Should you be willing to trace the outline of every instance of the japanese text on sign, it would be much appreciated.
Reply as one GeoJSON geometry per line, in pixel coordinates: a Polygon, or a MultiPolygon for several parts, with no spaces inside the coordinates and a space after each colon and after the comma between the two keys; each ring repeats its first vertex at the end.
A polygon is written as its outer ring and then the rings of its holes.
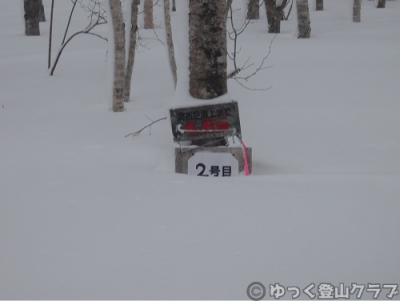
{"type": "Polygon", "coordinates": [[[198,152],[191,157],[188,162],[188,174],[193,175],[205,177],[226,177],[235,176],[239,174],[239,168],[238,161],[232,154],[228,153],[220,153],[202,152],[198,152]]]}
{"type": "Polygon", "coordinates": [[[191,140],[224,137],[241,133],[238,106],[237,102],[233,101],[229,103],[183,108],[173,109],[170,110],[171,124],[173,136],[175,141],[191,140]]]}

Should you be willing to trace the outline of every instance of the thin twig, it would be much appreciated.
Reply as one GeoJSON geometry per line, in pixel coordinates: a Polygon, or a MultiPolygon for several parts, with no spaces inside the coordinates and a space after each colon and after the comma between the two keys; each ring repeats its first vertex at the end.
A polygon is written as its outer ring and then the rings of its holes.
{"type": "MultiPolygon", "coordinates": [[[[82,2],[82,0],[78,0],[81,6],[85,11],[90,11],[90,19],[89,23],[85,29],[74,33],[67,39],[63,42],[57,56],[50,73],[51,77],[53,75],[56,67],[61,56],[63,51],[69,42],[76,36],[82,34],[86,34],[95,36],[107,41],[107,39],[99,34],[91,32],[97,26],[102,25],[107,23],[105,16],[106,11],[102,7],[98,0],[91,0],[92,6],[86,7],[82,2]]],[[[72,9],[69,20],[71,20],[72,14],[77,0],[75,0],[73,9],[72,9]]],[[[67,27],[65,34],[65,38],[67,33],[69,25],[69,21],[67,27]]]]}
{"type": "MultiPolygon", "coordinates": [[[[154,124],[160,121],[168,119],[166,118],[168,117],[164,117],[154,121],[151,123],[147,125],[141,129],[135,132],[129,134],[125,136],[125,138],[130,136],[134,137],[133,138],[137,136],[145,129],[152,126],[154,124]]],[[[149,119],[147,116],[146,117],[149,119]]]]}
{"type": "MultiPolygon", "coordinates": [[[[240,72],[245,70],[255,65],[254,64],[254,63],[249,64],[250,57],[248,58],[241,68],[236,67],[236,63],[234,61],[235,69],[235,70],[231,72],[227,77],[233,79],[243,87],[248,90],[250,90],[263,91],[268,90],[272,87],[264,88],[251,88],[247,86],[243,83],[243,81],[248,82],[249,79],[254,76],[259,72],[263,70],[271,68],[272,67],[264,67],[265,62],[271,53],[272,49],[272,45],[277,35],[277,33],[273,38],[270,43],[268,52],[263,58],[259,65],[257,66],[253,72],[246,76],[237,76],[240,72]]],[[[235,54],[233,57],[236,58],[235,54]]]]}

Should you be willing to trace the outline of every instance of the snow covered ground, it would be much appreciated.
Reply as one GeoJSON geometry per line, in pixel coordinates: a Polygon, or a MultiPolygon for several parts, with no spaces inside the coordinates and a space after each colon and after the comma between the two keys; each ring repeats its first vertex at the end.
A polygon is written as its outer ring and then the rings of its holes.
{"type": "MultiPolygon", "coordinates": [[[[150,120],[167,116],[171,103],[185,100],[186,91],[173,92],[165,47],[155,39],[154,31],[141,31],[147,42],[147,49],[136,53],[131,100],[123,113],[110,112],[107,46],[103,40],[88,36],[79,36],[67,46],[53,77],[48,76],[47,61],[49,22],[41,23],[41,37],[25,37],[20,1],[0,0],[0,299],[247,299],[246,288],[253,281],[303,288],[311,284],[328,283],[335,285],[400,283],[400,1],[388,1],[386,9],[377,9],[373,1],[363,0],[361,23],[352,23],[350,0],[325,0],[324,12],[311,11],[312,39],[296,40],[296,18],[294,9],[288,21],[282,23],[282,33],[275,38],[267,64],[270,68],[258,74],[247,85],[257,88],[271,88],[265,91],[248,91],[233,81],[229,81],[229,96],[239,102],[243,139],[253,150],[253,173],[250,177],[206,178],[175,174],[172,135],[169,121],[159,122],[133,140],[124,136],[145,126],[150,120]]],[[[263,9],[260,20],[252,23],[240,39],[242,64],[249,56],[255,64],[264,57],[274,36],[268,33],[263,9]]],[[[62,39],[71,3],[56,0],[53,58],[62,39]]],[[[85,13],[78,9],[71,26],[71,33],[85,26],[85,13]]],[[[178,0],[178,12],[173,16],[175,25],[182,21],[185,2],[178,0]]],[[[155,8],[156,24],[161,22],[161,6],[155,8]]],[[[50,0],[44,0],[46,15],[50,20],[50,0]]],[[[175,27],[177,45],[185,45],[179,32],[175,27]]],[[[364,292],[363,299],[372,299],[373,292],[364,292]]],[[[242,8],[242,0],[234,0],[235,8],[242,8]]],[[[387,290],[383,290],[378,298],[386,298],[387,290]]],[[[164,38],[162,29],[156,29],[158,36],[164,38]]],[[[240,18],[246,14],[243,10],[235,13],[240,18]]],[[[302,292],[301,299],[310,299],[302,292]]]]}

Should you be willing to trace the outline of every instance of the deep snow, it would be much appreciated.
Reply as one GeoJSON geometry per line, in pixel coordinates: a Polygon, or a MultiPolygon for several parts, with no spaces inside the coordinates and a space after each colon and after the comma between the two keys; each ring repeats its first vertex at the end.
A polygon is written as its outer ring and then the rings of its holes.
{"type": "MultiPolygon", "coordinates": [[[[137,53],[134,70],[131,101],[122,114],[109,111],[109,84],[106,43],[94,37],[79,36],[68,45],[52,78],[47,73],[48,22],[41,24],[41,37],[25,37],[20,3],[14,0],[0,0],[0,299],[247,299],[246,288],[251,282],[260,281],[267,287],[273,283],[304,288],[309,284],[328,282],[335,284],[400,283],[400,218],[400,1],[387,1],[387,8],[377,10],[374,1],[363,1],[361,23],[353,24],[348,0],[325,0],[324,12],[311,11],[312,39],[297,40],[295,9],[273,43],[267,64],[270,68],[261,72],[248,83],[252,88],[271,88],[265,91],[248,91],[233,81],[229,81],[229,96],[239,102],[243,139],[253,150],[253,175],[228,178],[204,178],[175,174],[171,128],[168,121],[157,123],[133,140],[123,136],[141,128],[153,120],[167,116],[170,105],[188,100],[183,81],[173,92],[164,46],[156,40],[153,31],[140,30],[148,46],[137,53]]],[[[274,35],[268,34],[264,9],[259,21],[251,23],[241,38],[240,60],[243,64],[249,55],[256,65],[267,52],[274,35]]],[[[61,40],[71,5],[70,1],[56,1],[53,60],[61,40]]],[[[174,26],[181,80],[185,80],[185,44],[181,29],[174,26]]],[[[85,13],[77,9],[70,32],[82,28],[87,22],[85,13]]],[[[173,15],[175,25],[185,23],[185,1],[178,0],[178,12],[173,15]]],[[[235,0],[237,23],[245,14],[241,1],[235,0]]],[[[155,7],[156,24],[160,22],[162,9],[155,7]]],[[[48,21],[51,0],[44,0],[48,21]]],[[[164,31],[160,28],[155,31],[162,40],[164,31]]],[[[363,298],[372,299],[372,293],[364,293],[363,298]]],[[[107,34],[107,25],[99,31],[107,34]]],[[[383,290],[380,299],[389,292],[383,290]]]]}

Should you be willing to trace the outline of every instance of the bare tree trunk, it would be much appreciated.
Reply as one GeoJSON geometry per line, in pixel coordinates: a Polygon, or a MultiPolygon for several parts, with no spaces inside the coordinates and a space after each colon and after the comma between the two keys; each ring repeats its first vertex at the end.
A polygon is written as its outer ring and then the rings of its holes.
{"type": "Polygon", "coordinates": [[[125,33],[123,19],[123,15],[120,0],[109,0],[109,2],[111,13],[111,18],[113,26],[114,40],[114,70],[113,93],[113,102],[112,106],[114,112],[119,112],[124,110],[124,100],[123,96],[125,81],[125,33]]]}
{"type": "Polygon", "coordinates": [[[385,8],[386,2],[386,0],[379,0],[378,3],[377,8],[385,8]]]}
{"type": "Polygon", "coordinates": [[[176,0],[172,0],[172,11],[175,12],[176,10],[176,0]]]}
{"type": "Polygon", "coordinates": [[[153,19],[153,0],[144,0],[144,28],[147,29],[152,29],[154,28],[153,19]]]}
{"type": "Polygon", "coordinates": [[[138,26],[137,28],[138,10],[138,5],[140,4],[140,0],[132,0],[131,11],[131,23],[129,41],[129,46],[128,60],[126,68],[125,78],[124,91],[124,102],[129,102],[130,98],[131,86],[131,82],[135,57],[136,45],[137,39],[136,41],[138,26]]]}
{"type": "Polygon", "coordinates": [[[353,22],[360,22],[361,20],[361,0],[354,0],[353,5],[353,22]]]}
{"type": "Polygon", "coordinates": [[[164,0],[164,11],[166,35],[167,44],[168,48],[169,59],[171,70],[173,77],[174,83],[175,89],[177,85],[177,69],[175,57],[173,40],[172,33],[170,14],[170,1],[168,0],[164,0]]]}
{"type": "Polygon", "coordinates": [[[298,0],[296,1],[297,7],[298,29],[298,38],[310,38],[311,29],[310,24],[310,16],[309,11],[308,0],[298,0]]]}
{"type": "Polygon", "coordinates": [[[25,25],[25,34],[28,36],[39,36],[40,34],[39,22],[40,12],[40,1],[38,0],[24,0],[24,7],[25,15],[24,13],[25,25]]]}
{"type": "Polygon", "coordinates": [[[323,0],[316,0],[316,10],[319,11],[323,11],[323,0]]]}
{"type": "Polygon", "coordinates": [[[190,55],[189,60],[189,68],[190,72],[189,85],[190,94],[195,98],[202,99],[211,99],[227,93],[227,56],[226,25],[226,0],[189,0],[190,15],[189,16],[189,51],[190,55]]]}
{"type": "MultiPolygon", "coordinates": [[[[189,91],[191,96],[198,99],[212,99],[218,97],[227,93],[227,50],[226,29],[227,7],[226,0],[189,0],[189,69],[190,73],[189,80],[189,91]]],[[[200,139],[191,142],[196,145],[221,146],[228,144],[226,139],[200,139]]]]}
{"type": "Polygon", "coordinates": [[[43,0],[40,0],[40,6],[39,21],[42,22],[46,22],[45,11],[44,12],[43,0]]]}
{"type": "Polygon", "coordinates": [[[248,6],[247,15],[247,19],[259,19],[259,0],[248,0],[248,6]]]}
{"type": "Polygon", "coordinates": [[[271,33],[280,33],[280,25],[283,15],[283,8],[281,7],[277,7],[276,5],[276,1],[274,0],[264,0],[265,8],[266,6],[268,25],[268,32],[271,33]]]}

